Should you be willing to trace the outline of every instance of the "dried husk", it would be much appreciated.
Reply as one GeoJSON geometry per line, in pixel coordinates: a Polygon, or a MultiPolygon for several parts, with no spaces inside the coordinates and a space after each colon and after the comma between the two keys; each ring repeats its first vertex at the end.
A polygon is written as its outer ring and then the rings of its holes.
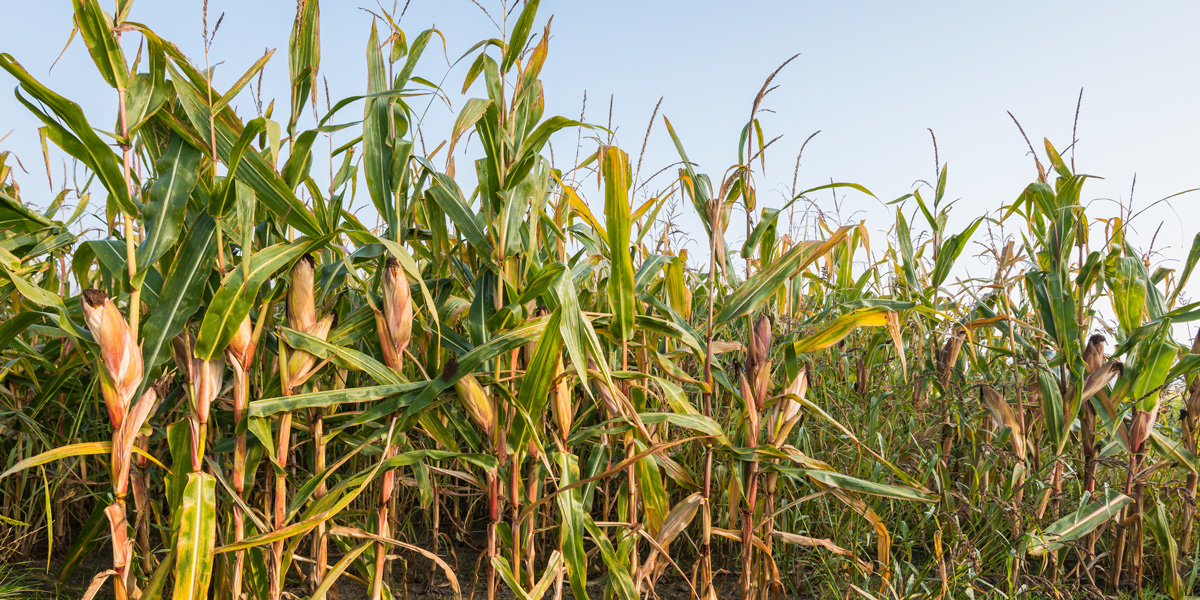
{"type": "Polygon", "coordinates": [[[1090,337],[1083,353],[1083,360],[1089,373],[1093,372],[1100,368],[1104,361],[1104,348],[1106,341],[1105,336],[1097,334],[1090,337]]]}
{"type": "Polygon", "coordinates": [[[413,315],[413,309],[410,286],[403,270],[394,258],[389,257],[386,262],[383,280],[383,312],[390,349],[397,357],[401,357],[411,340],[413,315]]]}
{"type": "Polygon", "coordinates": [[[85,289],[82,294],[81,304],[85,321],[99,347],[102,367],[101,388],[113,430],[120,428],[129,409],[129,405],[143,377],[143,364],[141,351],[126,320],[106,293],[97,289],[85,289]]]}
{"type": "Polygon", "coordinates": [[[232,364],[235,360],[243,371],[249,370],[254,357],[256,345],[253,334],[253,326],[248,315],[238,327],[226,350],[226,355],[232,364]]]}
{"type": "Polygon", "coordinates": [[[953,367],[956,363],[963,344],[966,339],[967,333],[966,329],[958,328],[946,343],[939,354],[938,361],[938,368],[940,375],[940,381],[944,387],[949,381],[953,367]]]}
{"type": "Polygon", "coordinates": [[[206,360],[196,358],[194,353],[195,341],[190,332],[186,330],[172,341],[172,350],[177,366],[187,374],[194,419],[198,424],[207,424],[212,404],[222,389],[225,362],[223,357],[206,360]]]}
{"type": "Polygon", "coordinates": [[[305,255],[292,267],[287,307],[287,314],[289,326],[293,329],[307,333],[317,321],[316,316],[314,289],[314,275],[315,259],[310,255],[305,255]]]}

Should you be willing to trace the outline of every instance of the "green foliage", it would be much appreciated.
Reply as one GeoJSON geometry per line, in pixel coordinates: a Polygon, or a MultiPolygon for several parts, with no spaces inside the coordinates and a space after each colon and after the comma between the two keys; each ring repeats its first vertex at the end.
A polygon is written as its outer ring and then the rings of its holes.
{"type": "MultiPolygon", "coordinates": [[[[422,117],[407,104],[414,95],[443,93],[422,74],[424,50],[443,34],[430,28],[410,40],[387,12],[370,26],[363,94],[340,100],[302,132],[320,66],[319,2],[300,1],[289,41],[290,109],[285,124],[267,114],[244,120],[233,103],[273,55],[261,56],[224,94],[173,45],[129,18],[128,1],[109,16],[93,0],[74,1],[75,25],[103,81],[127,101],[115,152],[76,104],[43,86],[7,53],[0,60],[48,142],[78,161],[108,195],[107,206],[88,209],[89,189],[64,189],[51,201],[22,199],[6,153],[0,159],[0,558],[49,552],[66,586],[94,554],[114,562],[96,581],[124,600],[136,589],[183,598],[281,598],[302,583],[312,598],[330,597],[340,581],[365,581],[372,599],[397,597],[408,557],[421,556],[455,594],[509,587],[514,597],[654,597],[656,585],[675,577],[704,600],[727,596],[1024,597],[1069,586],[1154,586],[1182,598],[1195,580],[1200,345],[1175,340],[1176,325],[1200,318],[1180,293],[1200,256],[1200,235],[1178,273],[1150,263],[1130,246],[1120,217],[1105,223],[1080,201],[1084,182],[1046,142],[1049,165],[1009,204],[949,231],[948,172],[899,200],[882,259],[870,251],[868,224],[810,216],[811,229],[785,228],[783,216],[824,190],[872,195],[853,182],[816,185],[756,214],[755,158],[769,149],[757,112],[740,132],[739,158],[718,184],[688,159],[681,136],[663,119],[682,162],[674,181],[652,190],[611,137],[578,165],[556,165],[546,148],[557,132],[594,126],[546,114],[540,75],[551,41],[549,18],[538,34],[538,1],[525,2],[509,30],[470,49],[463,104],[448,136],[449,161],[424,155],[422,117]],[[995,275],[964,279],[966,250],[984,222],[1018,232],[992,251],[995,275]],[[708,264],[696,269],[677,237],[673,202],[685,199],[703,225],[708,264]],[[741,251],[730,252],[725,234],[739,200],[748,218],[741,251]],[[348,209],[365,194],[384,226],[371,231],[348,209]],[[448,559],[469,547],[483,548],[478,577],[448,559]],[[460,142],[474,152],[473,178],[456,175],[453,154],[460,142]],[[357,137],[324,157],[318,139],[348,128],[357,137]],[[361,123],[326,125],[339,109],[362,102],[361,123]],[[119,36],[138,37],[145,59],[128,65],[119,36]],[[76,234],[89,210],[109,226],[76,234]],[[333,177],[323,189],[312,168],[326,159],[333,177]],[[72,193],[80,207],[64,222],[58,209],[72,193]],[[572,175],[590,167],[598,177],[595,189],[572,175]],[[1112,353],[1090,333],[1112,337],[1112,353]]],[[[27,583],[0,569],[0,596],[27,583]]]]}

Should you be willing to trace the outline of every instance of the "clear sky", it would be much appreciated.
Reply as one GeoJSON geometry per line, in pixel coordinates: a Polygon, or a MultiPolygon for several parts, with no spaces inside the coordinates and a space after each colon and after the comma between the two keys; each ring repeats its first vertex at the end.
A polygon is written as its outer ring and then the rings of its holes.
{"type": "MultiPolygon", "coordinates": [[[[1078,171],[1103,177],[1084,186],[1084,199],[1097,199],[1095,217],[1116,214],[1114,199],[1127,202],[1136,172],[1135,208],[1200,184],[1200,35],[1200,2],[832,2],[590,1],[543,0],[536,32],[554,14],[549,60],[543,72],[548,114],[578,117],[585,90],[588,122],[608,124],[610,96],[617,142],[636,158],[655,103],[662,97],[660,114],[669,117],[694,160],[716,179],[737,159],[737,137],[763,79],[791,55],[801,53],[774,81],[780,86],[763,104],[776,112],[762,116],[767,137],[784,136],[769,152],[765,174],[758,174],[760,205],[778,206],[791,183],[797,151],[812,131],[822,131],[806,148],[799,173],[801,189],[835,180],[862,183],[885,202],[936,176],[928,127],[936,132],[941,162],[950,163],[948,196],[961,199],[952,212],[951,230],[1014,199],[1036,175],[1024,141],[1005,111],[1015,114],[1039,151],[1044,136],[1063,151],[1070,143],[1078,93],[1084,89],[1075,157],[1078,171]]],[[[115,93],[102,82],[78,38],[49,72],[70,33],[70,1],[1,1],[0,47],[54,89],[82,105],[94,124],[104,127],[115,120],[115,93]]],[[[213,48],[218,87],[223,89],[268,48],[280,49],[266,68],[264,96],[287,105],[287,47],[294,2],[211,0],[210,23],[225,15],[213,48]]],[[[365,91],[365,45],[376,3],[325,0],[321,5],[322,72],[334,100],[365,91]]],[[[471,0],[411,0],[401,24],[410,39],[431,25],[443,32],[451,63],[478,40],[499,35],[495,25],[471,0]]],[[[1182,260],[1200,221],[1200,195],[1185,195],[1149,210],[1132,224],[1143,250],[1163,222],[1154,247],[1167,259],[1182,260]]],[[[20,175],[24,199],[44,206],[49,201],[35,122],[7,91],[0,93],[0,136],[13,129],[0,148],[17,153],[30,173],[20,175]]],[[[131,14],[202,63],[201,0],[135,1],[131,14]]],[[[439,44],[431,44],[417,74],[446,84],[454,109],[433,105],[423,129],[430,148],[447,136],[462,99],[459,90],[469,59],[451,70],[439,44]]],[[[862,194],[845,194],[837,208],[829,195],[817,197],[836,223],[866,219],[880,249],[894,210],[862,194]]],[[[650,136],[642,171],[644,176],[678,159],[659,118],[650,136]]],[[[556,166],[569,168],[576,146],[574,132],[553,139],[556,166]]],[[[243,116],[255,114],[253,102],[245,95],[235,103],[243,116]]],[[[457,160],[460,174],[478,149],[469,145],[457,160]]],[[[503,10],[496,0],[479,0],[498,21],[503,10]]],[[[741,227],[731,227],[730,243],[740,245],[741,227]]],[[[357,108],[345,110],[342,121],[361,118],[357,108]]],[[[56,179],[61,177],[61,152],[55,158],[56,179]]],[[[670,180],[660,176],[649,188],[665,186],[670,180]]],[[[0,88],[16,85],[0,73],[0,88]]],[[[370,205],[363,193],[356,207],[370,205]]],[[[583,156],[595,148],[585,140],[583,156]]]]}

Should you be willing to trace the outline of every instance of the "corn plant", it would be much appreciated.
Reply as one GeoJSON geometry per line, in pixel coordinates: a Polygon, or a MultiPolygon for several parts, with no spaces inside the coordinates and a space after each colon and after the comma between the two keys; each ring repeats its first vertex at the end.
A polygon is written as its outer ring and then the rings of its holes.
{"type": "Polygon", "coordinates": [[[48,200],[23,198],[7,153],[0,153],[0,450],[0,556],[38,557],[59,565],[54,587],[70,586],[88,557],[102,552],[111,565],[78,585],[89,598],[110,585],[116,598],[329,599],[361,593],[375,600],[404,596],[418,583],[459,596],[652,598],[678,587],[691,597],[760,599],[798,595],[877,598],[1013,596],[1079,586],[1117,593],[1153,587],[1181,599],[1194,587],[1200,342],[1177,342],[1178,327],[1200,317],[1183,291],[1200,256],[1200,234],[1179,270],[1159,266],[1134,247],[1128,213],[1101,215],[1083,200],[1086,179],[1047,141],[1035,160],[1036,178],[1006,204],[951,231],[949,168],[897,199],[886,235],[870,234],[876,225],[810,209],[830,193],[874,198],[862,185],[834,182],[788,193],[778,209],[759,205],[769,142],[762,117],[780,67],[766,78],[721,178],[688,159],[686,147],[705,134],[661,123],[681,159],[649,179],[609,127],[546,113],[541,75],[553,38],[536,0],[504,6],[501,34],[472,46],[451,132],[428,131],[412,98],[446,93],[423,74],[425,49],[448,35],[432,28],[411,36],[384,10],[366,35],[367,78],[360,93],[319,107],[320,11],[317,0],[299,1],[287,50],[290,97],[248,116],[233,108],[275,56],[248,59],[229,89],[213,86],[206,15],[204,66],[134,18],[132,2],[73,1],[73,26],[118,103],[115,132],[92,126],[78,105],[45,86],[8,53],[0,61],[46,140],[88,173],[48,200]],[[678,205],[696,212],[703,258],[694,266],[677,234],[678,205]],[[991,275],[971,277],[965,250],[986,231],[991,275]],[[577,161],[557,165],[549,141],[586,132],[577,161]],[[359,220],[356,200],[379,218],[375,228],[359,220]],[[100,217],[102,232],[81,230],[84,215],[100,217]],[[328,182],[314,173],[317,162],[328,162],[328,182]],[[465,156],[473,176],[457,174],[465,156]]]}

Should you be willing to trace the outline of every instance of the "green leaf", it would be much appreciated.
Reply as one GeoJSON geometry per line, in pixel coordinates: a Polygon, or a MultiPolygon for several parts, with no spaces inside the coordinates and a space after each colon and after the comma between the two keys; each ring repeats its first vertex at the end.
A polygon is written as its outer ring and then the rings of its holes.
{"type": "Polygon", "coordinates": [[[254,418],[266,417],[275,414],[309,408],[318,408],[356,402],[369,402],[419,390],[425,387],[427,383],[422,382],[349,388],[337,390],[327,390],[281,397],[257,400],[250,403],[248,415],[254,418]]]}
{"type": "Polygon", "coordinates": [[[1115,274],[1110,280],[1114,308],[1120,325],[1126,334],[1133,332],[1141,323],[1146,304],[1146,283],[1141,277],[1140,259],[1133,257],[1117,257],[1115,267],[1115,274]]]}
{"type": "MultiPolygon", "coordinates": [[[[243,155],[237,170],[233,175],[254,190],[259,199],[270,211],[305,235],[315,236],[323,232],[315,216],[295,195],[294,191],[288,188],[282,177],[264,157],[255,152],[248,152],[243,155]]],[[[210,114],[206,94],[197,87],[204,79],[199,73],[187,67],[186,60],[180,56],[179,60],[168,62],[167,67],[178,98],[191,123],[197,130],[207,132],[210,127],[210,114]],[[172,66],[177,64],[189,73],[185,78],[172,66]]],[[[218,113],[213,121],[216,131],[217,158],[227,160],[244,127],[228,107],[218,113]]],[[[141,29],[148,36],[154,33],[141,29]]],[[[207,152],[206,144],[200,148],[207,152]]]]}
{"type": "Polygon", "coordinates": [[[129,135],[133,136],[142,130],[143,126],[164,106],[168,98],[165,76],[165,55],[160,45],[152,39],[147,45],[151,72],[132,74],[129,79],[126,91],[126,116],[129,135]]]}
{"type": "MultiPolygon", "coordinates": [[[[562,354],[561,317],[561,309],[556,309],[537,342],[531,359],[528,365],[518,393],[517,402],[524,412],[537,418],[544,414],[550,395],[557,367],[562,354]]],[[[514,447],[519,448],[527,447],[528,440],[537,434],[535,429],[530,427],[522,420],[516,420],[513,425],[514,431],[514,447]]]]}
{"type": "Polygon", "coordinates": [[[182,501],[187,482],[187,473],[191,466],[190,431],[189,421],[186,417],[169,424],[166,428],[166,434],[169,450],[172,460],[171,468],[165,478],[165,487],[167,503],[171,514],[171,528],[172,534],[177,534],[182,515],[182,501]]]}
{"type": "Polygon", "coordinates": [[[125,215],[136,217],[139,210],[132,200],[125,183],[121,165],[112,149],[95,133],[79,106],[45,87],[29,74],[10,54],[0,54],[0,66],[16,78],[24,90],[50,109],[69,127],[69,131],[19,94],[18,99],[45,124],[48,136],[67,153],[82,162],[97,176],[125,215]]]}
{"type": "MultiPolygon", "coordinates": [[[[429,381],[413,400],[405,397],[404,401],[409,403],[402,417],[406,424],[411,422],[434,403],[439,395],[463,377],[501,354],[523,346],[536,340],[547,325],[547,318],[529,320],[514,328],[497,334],[485,344],[476,347],[466,354],[457,359],[457,369],[452,373],[445,372],[429,381]]],[[[347,427],[380,418],[384,415],[394,412],[403,404],[400,399],[381,403],[369,411],[364,412],[342,427],[347,427]]]]}
{"type": "Polygon", "coordinates": [[[1083,537],[1119,513],[1133,499],[1112,489],[1105,491],[1103,498],[1098,502],[1092,503],[1054,522],[1051,526],[1040,532],[1030,532],[1031,542],[1025,547],[1028,553],[1035,556],[1040,556],[1063,547],[1068,543],[1083,537]]]}
{"type": "MultiPolygon", "coordinates": [[[[466,239],[481,257],[490,260],[493,252],[493,244],[475,219],[475,214],[466,202],[460,189],[454,180],[445,174],[434,172],[433,177],[435,184],[430,187],[428,192],[432,198],[451,220],[460,234],[466,239]]],[[[431,165],[426,166],[432,171],[431,165]]]]}
{"type": "MultiPolygon", "coordinates": [[[[523,585],[518,582],[508,561],[504,556],[498,554],[493,556],[491,563],[492,568],[501,578],[504,583],[511,590],[518,600],[534,600],[533,596],[525,590],[523,585]]],[[[559,555],[555,553],[556,558],[559,555]]]]}
{"type": "MultiPolygon", "coordinates": [[[[754,254],[754,250],[759,247],[763,238],[767,231],[775,227],[777,223],[778,217],[782,209],[763,208],[759,222],[755,226],[751,233],[743,244],[741,254],[743,258],[751,258],[754,254]]],[[[763,261],[768,259],[768,248],[764,247],[760,249],[760,257],[763,261]]]]}
{"type": "Polygon", "coordinates": [[[457,117],[452,130],[450,153],[452,154],[457,141],[463,133],[472,128],[492,103],[491,99],[472,98],[467,100],[457,117]]]}
{"type": "Polygon", "coordinates": [[[908,487],[881,483],[861,479],[833,471],[817,469],[805,469],[805,474],[811,479],[827,486],[883,497],[917,502],[934,503],[938,499],[925,492],[908,487]]]}
{"type": "Polygon", "coordinates": [[[684,189],[691,200],[696,211],[705,229],[706,239],[712,239],[712,226],[708,213],[707,204],[712,195],[707,176],[699,174],[694,170],[694,164],[690,161],[680,140],[669,120],[664,115],[664,123],[682,161],[681,177],[684,189]]]}
{"type": "Polygon", "coordinates": [[[248,278],[244,269],[235,269],[230,272],[208,306],[197,337],[195,352],[196,357],[206,360],[214,358],[224,351],[236,330],[249,313],[262,284],[277,272],[289,266],[305,254],[311,252],[324,245],[329,237],[316,239],[302,238],[293,242],[283,242],[259,251],[251,258],[248,278]]]}
{"type": "Polygon", "coordinates": [[[431,29],[420,32],[413,41],[408,51],[408,56],[403,66],[393,82],[393,86],[398,89],[403,89],[411,78],[417,63],[422,54],[424,49],[431,38],[436,32],[440,37],[440,33],[435,29],[431,29]]]}
{"type": "Polygon", "coordinates": [[[320,58],[320,45],[319,2],[315,0],[303,0],[298,3],[295,19],[289,40],[289,71],[291,83],[291,115],[288,130],[293,131],[307,101],[319,68],[320,58]]]}
{"type": "Polygon", "coordinates": [[[514,26],[505,49],[500,67],[501,73],[507,73],[515,63],[524,49],[529,37],[539,4],[539,0],[529,0],[524,6],[514,26]]]}
{"type": "Polygon", "coordinates": [[[1059,449],[1066,440],[1066,429],[1069,425],[1064,412],[1064,404],[1057,380],[1053,377],[1049,368],[1043,360],[1037,370],[1037,377],[1040,388],[1041,406],[1045,429],[1054,449],[1059,449]]]}
{"type": "Polygon", "coordinates": [[[901,210],[897,209],[896,216],[897,238],[900,249],[903,270],[906,281],[911,289],[918,290],[919,282],[915,266],[914,251],[909,227],[901,210]]]}
{"type": "Polygon", "coordinates": [[[0,324],[0,350],[4,349],[32,324],[42,319],[44,315],[35,311],[23,311],[9,317],[4,323],[0,324]]]}
{"type": "Polygon", "coordinates": [[[619,340],[628,340],[632,334],[637,311],[632,260],[630,256],[631,217],[628,193],[630,185],[630,167],[627,154],[614,146],[605,147],[601,168],[605,184],[605,216],[610,256],[609,297],[614,315],[612,330],[619,340]]]}
{"type": "MultiPolygon", "coordinates": [[[[582,488],[574,488],[557,495],[560,518],[560,538],[570,586],[576,600],[589,600],[586,592],[587,574],[586,551],[584,545],[584,522],[587,517],[582,504],[582,488]]],[[[578,458],[572,454],[561,452],[554,455],[559,468],[560,486],[566,487],[580,480],[578,462],[578,458]]]]}
{"type": "Polygon", "coordinates": [[[784,282],[798,274],[835,246],[845,241],[851,231],[859,226],[845,226],[838,229],[824,242],[809,241],[799,243],[767,269],[757,273],[741,285],[725,299],[725,303],[715,320],[714,325],[722,324],[749,314],[770,297],[784,282]]]}
{"type": "Polygon", "coordinates": [[[541,154],[542,149],[554,133],[569,127],[582,126],[581,122],[559,116],[554,116],[539,124],[521,143],[520,148],[508,171],[505,175],[505,182],[518,182],[524,179],[530,172],[537,161],[542,159],[541,154]]]}
{"type": "Polygon", "coordinates": [[[174,573],[174,600],[204,600],[207,596],[212,572],[216,534],[215,478],[207,473],[193,472],[188,475],[182,498],[180,524],[175,546],[176,558],[174,573]]]}
{"type": "Polygon", "coordinates": [[[101,75],[110,87],[119,88],[126,86],[128,69],[123,52],[116,38],[112,18],[101,9],[98,0],[73,0],[75,24],[87,48],[101,75]]]}
{"type": "Polygon", "coordinates": [[[1159,454],[1179,463],[1193,473],[1200,473],[1200,460],[1186,448],[1182,442],[1168,438],[1156,430],[1152,428],[1150,432],[1149,442],[1159,454]]]}
{"type": "Polygon", "coordinates": [[[390,97],[372,96],[390,90],[386,77],[385,64],[380,48],[377,30],[372,20],[372,27],[367,46],[368,97],[364,105],[363,134],[363,160],[366,183],[370,197],[376,209],[395,237],[398,225],[396,208],[392,200],[391,168],[394,138],[391,120],[393,101],[390,97]]]}
{"type": "Polygon", "coordinates": [[[0,191],[0,230],[16,230],[22,232],[29,233],[40,229],[54,227],[55,223],[46,217],[32,210],[19,201],[0,191]]]}
{"type": "Polygon", "coordinates": [[[1179,550],[1171,529],[1172,521],[1168,515],[1166,508],[1161,501],[1156,501],[1154,509],[1149,512],[1149,517],[1147,524],[1159,547],[1166,567],[1163,571],[1163,586],[1169,593],[1173,600],[1185,600],[1185,587],[1179,573],[1178,562],[1179,550]]]}
{"type": "Polygon", "coordinates": [[[265,131],[265,119],[259,117],[248,122],[229,152],[226,161],[228,173],[210,197],[209,206],[209,213],[216,219],[223,217],[232,209],[236,200],[236,180],[235,175],[245,154],[254,138],[260,133],[265,131]]]}
{"type": "Polygon", "coordinates": [[[364,371],[380,384],[388,385],[406,383],[399,374],[370,356],[349,348],[337,346],[308,334],[287,328],[281,328],[280,332],[287,340],[289,347],[303,350],[312,354],[322,360],[328,359],[342,368],[355,371],[364,371]]]}
{"type": "MultiPolygon", "coordinates": [[[[646,526],[652,534],[657,534],[661,529],[665,519],[670,511],[669,496],[663,482],[656,459],[652,454],[637,461],[635,468],[638,490],[641,494],[646,526]]],[[[639,442],[637,450],[641,451],[645,449],[639,442]]]]}
{"type": "Polygon", "coordinates": [[[934,270],[931,277],[930,286],[939,287],[949,274],[951,268],[969,241],[971,236],[984,219],[978,218],[962,232],[954,235],[944,242],[937,255],[934,270]]]}
{"type": "Polygon", "coordinates": [[[269,419],[263,416],[257,416],[253,414],[254,406],[253,401],[250,405],[251,414],[248,415],[247,422],[247,431],[257,439],[262,446],[266,450],[265,454],[271,462],[278,466],[276,453],[269,419]]]}
{"type": "Polygon", "coordinates": [[[152,369],[167,343],[181,332],[187,321],[199,308],[212,265],[216,255],[216,225],[210,216],[200,214],[178,246],[178,253],[174,259],[164,281],[160,299],[153,312],[146,321],[142,331],[142,348],[146,377],[150,378],[152,369]]]}
{"type": "MultiPolygon", "coordinates": [[[[1171,381],[1181,376],[1190,375],[1200,367],[1200,354],[1187,354],[1180,357],[1178,361],[1174,363],[1164,380],[1165,381],[1171,381]]],[[[0,342],[4,339],[0,334],[0,342]]],[[[0,343],[0,348],[3,348],[4,344],[0,343]]],[[[1176,321],[1172,320],[1173,324],[1176,321]]]]}
{"type": "Polygon", "coordinates": [[[171,136],[168,147],[155,164],[157,176],[149,189],[149,199],[143,207],[144,237],[136,255],[138,273],[143,272],[154,265],[158,259],[168,252],[178,239],[185,215],[188,198],[197,181],[197,175],[201,153],[177,136],[171,136]]]}
{"type": "Polygon", "coordinates": [[[601,558],[608,570],[610,579],[609,583],[618,598],[622,600],[635,600],[639,597],[634,587],[628,565],[620,559],[610,542],[590,516],[585,514],[583,518],[584,526],[600,550],[601,558]]]}
{"type": "Polygon", "coordinates": [[[1161,392],[1160,388],[1167,380],[1166,378],[1179,351],[1170,338],[1170,319],[1157,326],[1159,330],[1156,335],[1139,345],[1139,357],[1136,377],[1132,392],[1140,410],[1149,412],[1157,405],[1161,392]]]}
{"type": "Polygon", "coordinates": [[[299,135],[292,146],[290,155],[283,169],[283,177],[289,188],[294,189],[309,175],[312,163],[312,154],[311,149],[319,130],[307,130],[299,135]]]}

